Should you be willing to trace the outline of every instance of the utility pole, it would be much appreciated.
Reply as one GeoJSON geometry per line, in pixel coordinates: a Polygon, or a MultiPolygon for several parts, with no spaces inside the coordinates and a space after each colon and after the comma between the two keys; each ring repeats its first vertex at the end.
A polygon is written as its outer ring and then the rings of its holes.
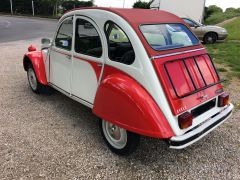
{"type": "Polygon", "coordinates": [[[32,9],[33,17],[35,15],[34,6],[34,1],[32,0],[32,9]]]}
{"type": "Polygon", "coordinates": [[[12,15],[13,13],[13,11],[12,0],[10,0],[11,12],[12,15]]]}
{"type": "Polygon", "coordinates": [[[58,5],[56,0],[56,15],[57,17],[58,9],[58,5]]]}
{"type": "Polygon", "coordinates": [[[125,6],[125,0],[123,0],[123,9],[125,6]]]}

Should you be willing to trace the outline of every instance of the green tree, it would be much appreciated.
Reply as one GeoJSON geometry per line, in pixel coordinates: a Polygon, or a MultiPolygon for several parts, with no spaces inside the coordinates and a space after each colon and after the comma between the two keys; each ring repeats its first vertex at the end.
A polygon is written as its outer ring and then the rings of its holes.
{"type": "Polygon", "coordinates": [[[73,0],[69,0],[71,1],[66,1],[62,3],[63,10],[64,12],[70,10],[74,8],[86,7],[90,7],[94,5],[93,1],[83,1],[73,0]]]}
{"type": "Polygon", "coordinates": [[[152,2],[153,1],[147,2],[139,0],[133,4],[133,8],[149,9],[150,9],[150,5],[152,2]]]}
{"type": "Polygon", "coordinates": [[[227,8],[225,11],[225,13],[237,13],[238,11],[238,9],[232,8],[227,8]]]}
{"type": "MultiPolygon", "coordinates": [[[[37,15],[52,16],[57,16],[66,11],[74,8],[83,7],[93,6],[94,4],[93,0],[86,1],[70,0],[33,0],[34,1],[35,13],[37,15]]],[[[13,4],[13,9],[14,13],[25,14],[32,14],[32,0],[16,0],[12,0],[13,4]]],[[[1,2],[0,8],[0,12],[4,12],[9,13],[11,12],[10,4],[10,0],[0,0],[1,2]]]]}
{"type": "Polygon", "coordinates": [[[0,11],[0,12],[4,12],[9,13],[11,12],[10,4],[10,1],[8,0],[1,0],[0,11]]]}
{"type": "Polygon", "coordinates": [[[218,13],[223,13],[223,10],[219,7],[215,5],[212,5],[208,7],[208,12],[210,15],[218,13]]]}
{"type": "Polygon", "coordinates": [[[223,13],[223,10],[219,7],[215,5],[212,5],[208,7],[205,7],[204,12],[204,20],[205,20],[211,16],[212,15],[220,14],[223,13]]]}

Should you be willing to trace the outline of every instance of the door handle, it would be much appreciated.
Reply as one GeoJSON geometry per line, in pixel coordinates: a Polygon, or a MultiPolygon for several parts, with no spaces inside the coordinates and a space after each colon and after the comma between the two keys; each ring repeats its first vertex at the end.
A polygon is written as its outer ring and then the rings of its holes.
{"type": "Polygon", "coordinates": [[[66,55],[66,58],[70,60],[71,60],[71,55],[66,55]]]}

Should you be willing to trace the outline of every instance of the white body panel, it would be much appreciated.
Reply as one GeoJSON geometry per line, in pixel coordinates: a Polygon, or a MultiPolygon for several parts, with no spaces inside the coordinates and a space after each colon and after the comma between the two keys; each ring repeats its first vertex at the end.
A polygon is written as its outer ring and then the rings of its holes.
{"type": "MultiPolygon", "coordinates": [[[[67,92],[70,92],[70,86],[71,68],[71,59],[68,58],[67,55],[57,52],[54,50],[61,51],[65,51],[58,48],[54,47],[52,47],[50,51],[50,58],[49,81],[56,86],[67,92]]],[[[66,53],[70,53],[66,51],[64,52],[66,53]]]]}
{"type": "Polygon", "coordinates": [[[196,21],[201,23],[203,19],[205,4],[205,0],[154,0],[151,5],[151,9],[155,9],[164,10],[172,13],[182,18],[184,17],[193,19],[196,21]]]}
{"type": "Polygon", "coordinates": [[[71,88],[72,88],[71,94],[80,98],[84,100],[93,104],[97,89],[98,85],[98,83],[96,75],[90,64],[88,62],[73,58],[72,79],[72,84],[71,88]]]}

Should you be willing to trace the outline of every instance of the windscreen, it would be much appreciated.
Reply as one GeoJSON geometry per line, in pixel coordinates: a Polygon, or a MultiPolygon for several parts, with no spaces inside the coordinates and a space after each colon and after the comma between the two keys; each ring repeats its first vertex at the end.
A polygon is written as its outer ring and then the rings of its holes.
{"type": "Polygon", "coordinates": [[[199,41],[193,34],[185,25],[181,24],[149,24],[147,25],[142,25],[141,24],[140,29],[147,41],[150,46],[155,50],[159,51],[164,50],[173,49],[191,46],[200,44],[199,43],[199,41]]]}

